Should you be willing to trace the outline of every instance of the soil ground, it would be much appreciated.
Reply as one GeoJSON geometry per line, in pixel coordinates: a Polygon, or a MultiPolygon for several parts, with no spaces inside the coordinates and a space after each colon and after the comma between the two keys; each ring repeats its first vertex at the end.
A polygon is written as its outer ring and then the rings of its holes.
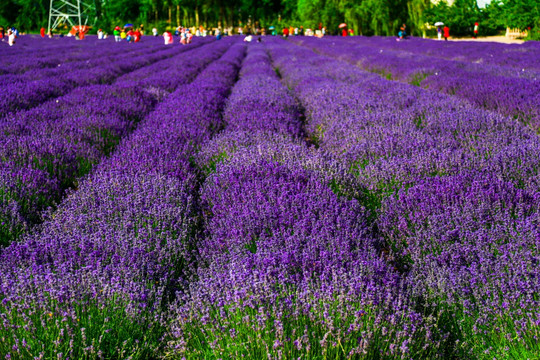
{"type": "Polygon", "coordinates": [[[476,39],[470,38],[450,38],[449,41],[466,41],[485,42],[497,42],[509,44],[521,44],[525,41],[518,39],[512,39],[508,38],[505,36],[490,36],[486,37],[479,37],[476,39]]]}

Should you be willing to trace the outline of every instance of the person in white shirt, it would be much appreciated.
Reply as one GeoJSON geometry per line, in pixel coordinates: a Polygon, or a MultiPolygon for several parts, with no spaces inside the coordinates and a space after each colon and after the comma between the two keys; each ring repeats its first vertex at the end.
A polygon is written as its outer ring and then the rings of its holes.
{"type": "Polygon", "coordinates": [[[168,45],[173,43],[173,39],[172,35],[169,31],[165,31],[163,35],[164,39],[165,45],[168,45]]]}
{"type": "Polygon", "coordinates": [[[12,29],[9,29],[8,32],[8,40],[9,46],[13,46],[15,43],[16,36],[16,32],[12,29]]]}

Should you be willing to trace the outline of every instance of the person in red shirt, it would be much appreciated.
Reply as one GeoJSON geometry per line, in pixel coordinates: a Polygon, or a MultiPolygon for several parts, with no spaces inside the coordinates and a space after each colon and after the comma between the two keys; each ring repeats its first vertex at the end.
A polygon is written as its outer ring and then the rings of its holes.
{"type": "Polygon", "coordinates": [[[346,28],[343,28],[342,32],[342,36],[345,37],[348,35],[346,28]]]}
{"type": "Polygon", "coordinates": [[[134,42],[139,42],[141,38],[141,33],[137,28],[137,30],[133,32],[133,36],[134,42]]]}
{"type": "Polygon", "coordinates": [[[448,26],[445,26],[443,29],[443,30],[445,41],[447,41],[450,35],[449,33],[450,29],[448,26]]]}
{"type": "Polygon", "coordinates": [[[43,39],[45,36],[45,29],[43,26],[40,30],[40,34],[43,39]]]}
{"type": "Polygon", "coordinates": [[[289,35],[289,30],[286,26],[284,29],[283,27],[283,35],[284,37],[288,37],[289,35]]]}

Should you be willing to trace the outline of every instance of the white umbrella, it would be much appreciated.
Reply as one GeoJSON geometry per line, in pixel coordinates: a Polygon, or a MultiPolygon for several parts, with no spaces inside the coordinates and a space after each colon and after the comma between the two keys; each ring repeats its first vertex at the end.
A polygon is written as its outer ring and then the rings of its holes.
{"type": "Polygon", "coordinates": [[[433,25],[438,26],[444,26],[444,23],[442,22],[437,22],[433,25]]]}

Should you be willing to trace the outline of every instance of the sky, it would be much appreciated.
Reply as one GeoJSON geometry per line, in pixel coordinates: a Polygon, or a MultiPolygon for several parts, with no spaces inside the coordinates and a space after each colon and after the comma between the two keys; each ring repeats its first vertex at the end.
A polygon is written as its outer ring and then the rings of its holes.
{"type": "Polygon", "coordinates": [[[492,1],[490,0],[477,0],[478,6],[482,8],[484,7],[492,1]]]}
{"type": "MultiPolygon", "coordinates": [[[[491,2],[491,0],[477,0],[477,3],[480,8],[484,8],[485,6],[491,2]]],[[[454,1],[455,0],[446,0],[446,2],[448,5],[452,5],[454,1]]],[[[439,2],[441,0],[431,0],[431,2],[435,4],[439,2]]]]}

